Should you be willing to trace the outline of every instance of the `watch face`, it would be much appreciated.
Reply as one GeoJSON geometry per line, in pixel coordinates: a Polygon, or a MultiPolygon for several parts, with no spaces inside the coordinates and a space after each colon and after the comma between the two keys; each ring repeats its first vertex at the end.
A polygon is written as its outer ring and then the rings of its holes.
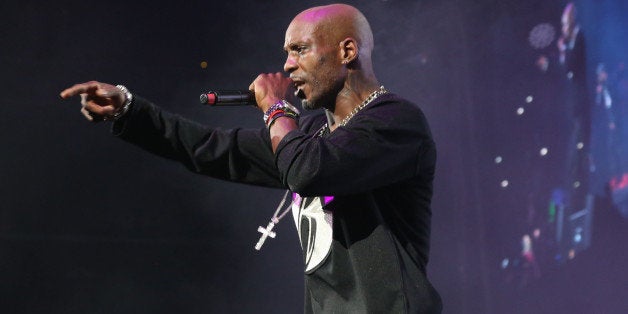
{"type": "Polygon", "coordinates": [[[300,113],[298,109],[294,106],[288,102],[284,100],[282,100],[283,103],[285,107],[297,114],[299,114],[300,113]]]}

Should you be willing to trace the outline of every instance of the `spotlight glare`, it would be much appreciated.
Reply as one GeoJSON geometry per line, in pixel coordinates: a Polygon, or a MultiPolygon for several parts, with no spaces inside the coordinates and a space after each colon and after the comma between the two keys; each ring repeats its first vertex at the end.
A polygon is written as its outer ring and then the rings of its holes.
{"type": "Polygon", "coordinates": [[[556,32],[555,28],[549,23],[542,23],[535,26],[530,32],[528,38],[529,43],[533,48],[538,49],[546,48],[552,43],[555,38],[556,32]]]}
{"type": "Polygon", "coordinates": [[[577,149],[581,150],[584,146],[583,142],[579,142],[578,144],[577,142],[577,149]]]}
{"type": "Polygon", "coordinates": [[[526,110],[522,107],[519,107],[516,112],[517,112],[517,115],[522,115],[525,111],[526,110]]]}
{"type": "Polygon", "coordinates": [[[507,188],[509,185],[509,181],[507,180],[502,180],[500,184],[502,188],[507,188]]]}
{"type": "Polygon", "coordinates": [[[542,148],[541,148],[539,153],[540,153],[541,156],[546,156],[548,153],[548,149],[544,147],[542,148]]]}
{"type": "Polygon", "coordinates": [[[509,260],[508,258],[504,258],[501,263],[501,267],[502,269],[506,269],[507,268],[509,264],[509,260]]]}
{"type": "Polygon", "coordinates": [[[534,96],[530,95],[528,96],[527,96],[525,100],[527,104],[528,103],[531,103],[533,101],[533,97],[534,96]]]}
{"type": "Polygon", "coordinates": [[[575,181],[573,184],[573,187],[576,188],[580,187],[580,182],[579,181],[575,181]]]}
{"type": "Polygon", "coordinates": [[[535,228],[537,229],[534,229],[533,234],[534,238],[537,239],[539,238],[541,234],[541,230],[539,228],[535,228]]]}
{"type": "Polygon", "coordinates": [[[504,159],[500,156],[495,157],[495,160],[494,160],[496,164],[500,164],[503,160],[504,159]]]}

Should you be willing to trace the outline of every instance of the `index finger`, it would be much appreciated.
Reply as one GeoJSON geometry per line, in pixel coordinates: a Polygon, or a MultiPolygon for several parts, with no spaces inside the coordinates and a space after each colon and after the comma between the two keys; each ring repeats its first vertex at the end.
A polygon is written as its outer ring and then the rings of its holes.
{"type": "Polygon", "coordinates": [[[64,99],[66,99],[79,94],[92,92],[98,89],[99,87],[99,82],[93,81],[88,82],[76,84],[73,86],[64,90],[60,93],[60,97],[64,99]]]}

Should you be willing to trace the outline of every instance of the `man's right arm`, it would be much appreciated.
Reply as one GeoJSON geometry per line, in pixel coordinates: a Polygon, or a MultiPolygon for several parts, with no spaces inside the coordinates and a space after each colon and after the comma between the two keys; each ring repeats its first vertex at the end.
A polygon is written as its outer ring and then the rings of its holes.
{"type": "Polygon", "coordinates": [[[283,188],[278,175],[268,135],[268,131],[264,128],[257,130],[236,129],[224,130],[207,127],[162,110],[147,100],[134,95],[128,110],[122,116],[116,115],[124,106],[126,99],[123,92],[114,86],[98,82],[89,82],[76,85],[63,91],[60,96],[65,99],[81,94],[83,107],[81,111],[90,121],[115,120],[111,128],[115,135],[144,149],[160,156],[181,162],[192,171],[219,179],[250,184],[283,188]]]}
{"type": "Polygon", "coordinates": [[[195,122],[165,111],[141,97],[135,97],[133,104],[127,113],[115,122],[112,127],[113,134],[144,149],[160,156],[181,162],[189,169],[198,173],[225,180],[244,183],[274,187],[283,187],[280,182],[278,174],[266,129],[232,129],[224,130],[205,126],[195,122]]]}

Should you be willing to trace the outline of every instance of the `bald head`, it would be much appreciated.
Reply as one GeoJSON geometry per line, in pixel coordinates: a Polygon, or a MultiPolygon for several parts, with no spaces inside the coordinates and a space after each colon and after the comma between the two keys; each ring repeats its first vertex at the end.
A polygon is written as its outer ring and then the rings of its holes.
{"type": "Polygon", "coordinates": [[[577,12],[575,5],[572,1],[565,6],[565,7],[563,11],[563,16],[567,17],[571,19],[575,19],[577,12]]]}
{"type": "Polygon", "coordinates": [[[564,36],[569,37],[573,35],[573,32],[576,25],[576,21],[577,11],[574,3],[570,2],[565,7],[562,16],[561,15],[562,31],[564,36]]]}
{"type": "Polygon", "coordinates": [[[359,10],[352,6],[344,4],[330,4],[332,5],[321,6],[310,8],[298,14],[291,23],[291,28],[294,24],[303,25],[310,25],[313,36],[329,44],[336,44],[347,38],[354,38],[358,44],[361,56],[370,56],[374,45],[373,40],[373,35],[369,24],[367,20],[359,10]]]}

